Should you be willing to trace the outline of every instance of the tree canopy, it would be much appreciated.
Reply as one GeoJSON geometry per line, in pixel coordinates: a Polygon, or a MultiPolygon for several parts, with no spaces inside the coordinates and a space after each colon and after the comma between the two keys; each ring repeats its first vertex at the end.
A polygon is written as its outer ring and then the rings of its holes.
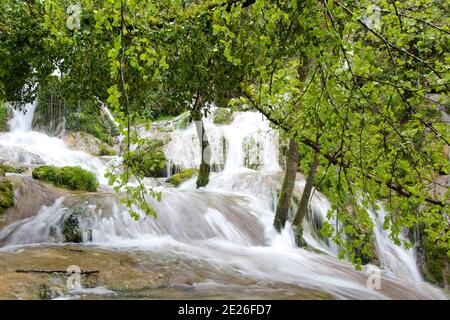
{"type": "MultiPolygon", "coordinates": [[[[316,156],[319,162],[315,185],[327,195],[333,205],[329,223],[323,227],[323,233],[342,244],[342,255],[352,256],[352,249],[362,243],[358,237],[347,237],[360,232],[351,225],[354,220],[370,227],[369,210],[377,210],[382,204],[388,212],[385,225],[399,244],[401,230],[420,226],[434,242],[450,251],[450,225],[448,191],[439,193],[437,189],[448,188],[439,181],[438,175],[449,175],[449,162],[444,150],[449,147],[449,125],[442,120],[441,109],[448,110],[448,96],[450,81],[450,3],[444,0],[370,1],[307,0],[303,1],[237,0],[218,1],[120,0],[95,1],[47,0],[4,0],[0,5],[0,99],[19,103],[32,100],[37,85],[42,85],[55,78],[55,69],[61,73],[59,80],[67,98],[74,100],[93,98],[108,104],[114,111],[129,144],[140,142],[132,128],[132,119],[161,110],[206,110],[211,103],[244,104],[264,114],[274,126],[299,144],[302,170],[307,171],[316,156]]],[[[145,187],[127,189],[130,196],[127,204],[142,203],[145,187]]],[[[130,174],[127,170],[118,180],[127,181],[130,174]]],[[[133,158],[129,147],[125,158],[133,158]]],[[[111,175],[112,182],[118,181],[117,176],[111,175]]]]}

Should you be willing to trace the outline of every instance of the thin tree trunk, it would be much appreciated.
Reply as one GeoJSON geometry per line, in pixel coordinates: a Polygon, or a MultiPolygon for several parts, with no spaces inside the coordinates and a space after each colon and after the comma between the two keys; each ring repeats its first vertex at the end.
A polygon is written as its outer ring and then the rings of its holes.
{"type": "Polygon", "coordinates": [[[194,116],[194,120],[199,141],[200,141],[201,155],[201,162],[199,170],[199,174],[196,182],[197,188],[203,187],[207,185],[209,181],[209,176],[211,169],[211,150],[202,119],[202,115],[201,112],[197,111],[194,116]]]}
{"type": "Polygon", "coordinates": [[[286,170],[281,191],[278,202],[275,216],[273,226],[280,232],[284,226],[287,220],[288,216],[288,212],[290,207],[292,194],[295,184],[296,176],[299,160],[298,143],[294,139],[290,139],[288,151],[286,157],[286,170]]]}
{"type": "Polygon", "coordinates": [[[319,162],[317,155],[317,153],[315,153],[313,162],[307,177],[305,185],[299,205],[295,216],[293,222],[293,228],[295,235],[295,239],[298,246],[305,246],[306,244],[303,239],[303,232],[302,223],[305,216],[307,215],[309,207],[309,203],[314,183],[315,176],[319,162]]]}

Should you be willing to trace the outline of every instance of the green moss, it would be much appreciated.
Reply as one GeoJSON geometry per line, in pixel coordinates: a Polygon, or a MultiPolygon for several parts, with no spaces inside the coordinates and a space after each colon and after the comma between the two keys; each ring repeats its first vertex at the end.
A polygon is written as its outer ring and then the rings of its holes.
{"type": "Polygon", "coordinates": [[[33,169],[32,175],[34,179],[40,180],[51,183],[58,187],[62,187],[71,190],[96,191],[99,185],[96,176],[92,173],[79,167],[60,167],[62,168],[51,166],[41,166],[33,169]]]}
{"type": "Polygon", "coordinates": [[[175,186],[177,186],[189,179],[193,177],[192,176],[198,173],[198,170],[196,169],[186,169],[182,171],[176,174],[175,174],[166,180],[166,182],[170,183],[175,186]]]}
{"type": "Polygon", "coordinates": [[[62,223],[61,232],[64,242],[76,243],[80,243],[83,242],[82,233],[81,229],[79,225],[79,221],[77,217],[78,213],[77,212],[73,212],[66,217],[62,223]]]}
{"type": "Polygon", "coordinates": [[[214,116],[213,120],[215,124],[230,124],[233,120],[232,112],[230,109],[226,108],[217,108],[214,114],[214,116]]]}
{"type": "Polygon", "coordinates": [[[9,165],[1,164],[0,165],[0,172],[7,173],[15,173],[17,174],[22,173],[26,171],[26,169],[22,167],[18,168],[9,165]]]}
{"type": "Polygon", "coordinates": [[[198,188],[206,186],[208,184],[209,180],[210,167],[209,164],[205,163],[202,163],[200,166],[199,175],[196,183],[197,187],[198,188]]]}
{"type": "Polygon", "coordinates": [[[13,186],[11,182],[5,178],[0,177],[0,217],[2,217],[8,208],[14,206],[14,199],[13,186]]]}
{"type": "Polygon", "coordinates": [[[99,156],[112,156],[117,155],[117,152],[112,148],[108,145],[103,143],[99,145],[99,156]]]}
{"type": "Polygon", "coordinates": [[[3,105],[0,102],[0,132],[3,132],[8,130],[8,117],[9,117],[7,108],[3,105]]]}
{"type": "Polygon", "coordinates": [[[141,174],[146,177],[161,177],[165,175],[164,169],[167,163],[167,160],[164,154],[163,149],[163,142],[159,140],[152,140],[148,139],[143,146],[134,151],[128,161],[131,166],[135,167],[138,174],[141,174]]]}

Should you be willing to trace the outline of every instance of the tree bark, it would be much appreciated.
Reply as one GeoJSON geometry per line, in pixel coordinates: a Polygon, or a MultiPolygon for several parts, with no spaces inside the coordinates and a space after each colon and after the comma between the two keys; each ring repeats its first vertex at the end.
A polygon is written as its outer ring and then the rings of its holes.
{"type": "Polygon", "coordinates": [[[309,203],[314,183],[315,173],[316,173],[319,162],[317,155],[317,153],[314,154],[314,159],[308,174],[305,185],[299,205],[295,216],[293,222],[293,228],[297,245],[302,247],[306,246],[303,237],[303,232],[302,223],[305,216],[307,215],[309,207],[309,203]]]}
{"type": "Polygon", "coordinates": [[[201,112],[196,112],[194,118],[198,138],[200,143],[201,153],[201,162],[199,170],[199,174],[196,183],[197,188],[203,187],[207,185],[209,181],[209,176],[211,169],[211,150],[202,119],[201,112]]]}
{"type": "Polygon", "coordinates": [[[278,202],[275,216],[273,224],[277,231],[281,231],[287,221],[291,200],[292,195],[295,184],[296,176],[299,160],[298,143],[294,139],[290,139],[288,151],[286,157],[286,170],[281,191],[278,202]]]}

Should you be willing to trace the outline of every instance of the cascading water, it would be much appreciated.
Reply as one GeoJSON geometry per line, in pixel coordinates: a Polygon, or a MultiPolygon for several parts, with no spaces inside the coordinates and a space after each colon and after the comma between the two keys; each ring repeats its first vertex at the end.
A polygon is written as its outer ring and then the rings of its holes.
{"type": "MultiPolygon", "coordinates": [[[[273,229],[272,224],[279,186],[283,175],[278,164],[278,135],[259,114],[252,112],[234,113],[234,121],[229,125],[216,126],[210,119],[205,121],[205,128],[211,145],[214,162],[220,170],[211,174],[210,184],[198,191],[195,187],[195,177],[177,188],[159,187],[162,194],[162,201],[150,200],[158,214],[157,218],[144,218],[138,221],[133,220],[114,194],[103,191],[96,194],[71,195],[58,199],[52,206],[43,206],[36,216],[13,223],[0,230],[0,244],[4,249],[40,243],[58,243],[62,241],[61,223],[70,215],[76,214],[83,241],[102,248],[114,248],[120,250],[144,250],[160,254],[170,252],[182,257],[204,262],[214,267],[216,276],[232,270],[243,277],[256,277],[262,283],[282,283],[326,292],[337,298],[372,299],[399,298],[407,299],[446,298],[440,291],[422,282],[416,267],[411,262],[411,252],[395,248],[384,230],[380,229],[382,217],[376,220],[375,234],[382,267],[386,268],[383,274],[380,290],[369,289],[366,284],[369,274],[357,271],[350,264],[335,257],[337,249],[329,240],[318,237],[314,226],[324,220],[331,205],[321,194],[315,192],[311,204],[311,215],[305,223],[305,239],[313,248],[324,252],[320,254],[296,248],[292,231],[288,225],[280,235],[273,229]]],[[[30,163],[30,158],[20,157],[20,153],[35,155],[44,163],[60,165],[80,165],[95,172],[101,178],[106,166],[96,158],[83,153],[69,150],[61,140],[31,131],[29,126],[25,131],[16,131],[0,135],[1,158],[30,163]]],[[[180,168],[197,167],[200,162],[200,150],[194,126],[190,125],[186,129],[173,131],[171,141],[165,148],[166,155],[174,165],[180,168]]],[[[208,286],[224,286],[212,278],[208,286]]],[[[20,122],[26,120],[17,113],[13,121],[20,122]]],[[[296,183],[299,190],[305,183],[300,177],[296,183]]]]}
{"type": "Polygon", "coordinates": [[[0,134],[0,155],[1,160],[6,160],[29,165],[37,165],[44,164],[60,166],[79,166],[96,173],[98,178],[101,182],[106,182],[104,175],[106,168],[105,164],[99,159],[84,152],[71,150],[66,145],[63,140],[55,137],[51,137],[43,133],[32,130],[32,124],[34,112],[37,104],[35,103],[25,105],[25,112],[20,110],[14,110],[14,116],[9,122],[10,132],[2,134],[0,134]]]}

